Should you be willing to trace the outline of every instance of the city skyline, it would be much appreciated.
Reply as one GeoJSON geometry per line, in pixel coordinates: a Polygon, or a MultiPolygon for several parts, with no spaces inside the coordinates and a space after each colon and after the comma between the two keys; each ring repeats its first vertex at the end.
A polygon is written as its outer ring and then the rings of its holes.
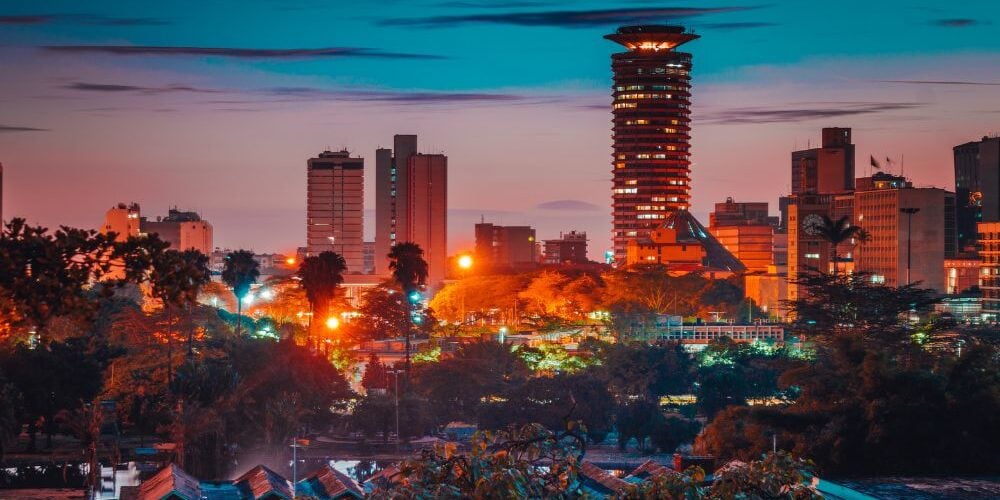
{"type": "MultiPolygon", "coordinates": [[[[120,201],[138,201],[154,214],[174,205],[199,212],[216,227],[217,246],[288,252],[304,243],[305,181],[300,162],[328,146],[368,158],[394,134],[419,134],[431,140],[422,151],[450,156],[449,251],[472,249],[474,223],[483,215],[499,224],[535,226],[542,240],[570,230],[587,231],[595,260],[610,246],[608,56],[620,48],[600,38],[621,23],[667,22],[692,27],[702,38],[684,47],[695,55],[692,150],[692,213],[704,221],[714,204],[725,199],[771,202],[788,192],[787,153],[819,144],[819,127],[852,127],[858,157],[897,158],[917,185],[952,189],[952,147],[996,132],[994,103],[1000,90],[1000,42],[987,36],[997,6],[981,1],[946,10],[933,4],[888,3],[878,6],[851,4],[809,16],[826,20],[823,29],[807,30],[793,4],[705,8],[581,2],[570,7],[542,2],[512,3],[500,8],[474,3],[418,4],[394,1],[391,11],[377,17],[342,6],[325,7],[308,2],[277,4],[247,13],[225,6],[143,8],[111,3],[82,13],[75,4],[54,2],[44,7],[6,4],[0,11],[0,49],[11,69],[0,78],[5,103],[0,118],[0,158],[5,170],[4,217],[23,216],[38,224],[98,227],[104,209],[120,201]],[[320,16],[339,20],[336,31],[302,29],[320,16]],[[221,19],[241,29],[216,29],[221,19]],[[72,209],[49,200],[73,200],[72,209]]],[[[371,240],[375,193],[367,190],[365,240],[371,240]]],[[[374,185],[370,169],[364,183],[374,185]]]]}

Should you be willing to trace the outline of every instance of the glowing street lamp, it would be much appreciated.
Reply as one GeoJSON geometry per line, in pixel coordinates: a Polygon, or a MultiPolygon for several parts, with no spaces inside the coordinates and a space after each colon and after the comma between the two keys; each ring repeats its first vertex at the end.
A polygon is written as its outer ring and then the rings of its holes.
{"type": "Polygon", "coordinates": [[[287,257],[285,261],[286,265],[290,266],[294,266],[296,263],[297,262],[295,257],[287,257]]]}
{"type": "Polygon", "coordinates": [[[326,327],[331,330],[335,330],[339,328],[340,323],[339,319],[334,316],[331,316],[326,319],[325,324],[326,327]]]}
{"type": "Polygon", "coordinates": [[[470,269],[473,265],[473,258],[469,255],[463,255],[458,258],[458,265],[461,269],[466,270],[470,269]]]}

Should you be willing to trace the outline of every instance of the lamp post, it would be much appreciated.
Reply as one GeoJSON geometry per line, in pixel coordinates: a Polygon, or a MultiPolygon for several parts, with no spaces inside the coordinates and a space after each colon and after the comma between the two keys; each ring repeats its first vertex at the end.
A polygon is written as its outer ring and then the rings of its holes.
{"type": "Polygon", "coordinates": [[[912,216],[920,211],[920,208],[911,208],[900,208],[900,212],[907,215],[907,253],[906,276],[906,283],[907,285],[911,283],[911,258],[912,242],[911,238],[912,226],[912,216]]]}
{"type": "Polygon", "coordinates": [[[390,373],[394,376],[394,396],[395,416],[396,444],[395,446],[397,453],[399,450],[400,433],[399,428],[399,411],[398,388],[398,378],[399,370],[391,370],[387,372],[390,373]]]}
{"type": "MultiPolygon", "coordinates": [[[[470,255],[466,254],[460,256],[457,261],[458,266],[461,271],[461,276],[463,279],[467,277],[467,272],[473,265],[473,259],[470,255]]],[[[464,326],[466,322],[466,311],[465,306],[466,292],[466,288],[463,284],[462,288],[461,303],[461,325],[464,326]]]]}

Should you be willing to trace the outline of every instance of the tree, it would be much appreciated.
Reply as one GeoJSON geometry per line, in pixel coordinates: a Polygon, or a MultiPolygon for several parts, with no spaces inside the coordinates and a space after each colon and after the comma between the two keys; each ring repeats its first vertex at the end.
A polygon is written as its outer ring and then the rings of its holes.
{"type": "Polygon", "coordinates": [[[251,287],[256,281],[259,276],[259,265],[252,252],[245,250],[238,250],[227,255],[221,277],[223,282],[232,289],[237,301],[237,321],[236,332],[237,336],[241,336],[242,306],[245,298],[249,292],[251,287]]]}
{"type": "Polygon", "coordinates": [[[663,453],[672,453],[681,445],[692,442],[701,429],[701,425],[695,420],[671,416],[663,418],[653,430],[650,436],[652,444],[663,453]]]}
{"type": "Polygon", "coordinates": [[[306,257],[302,262],[297,272],[301,285],[305,290],[310,307],[310,336],[312,336],[312,318],[318,310],[323,311],[324,317],[330,316],[332,303],[339,293],[341,284],[343,280],[343,274],[347,269],[346,262],[342,256],[334,252],[324,251],[318,255],[306,257]]]}
{"type": "Polygon", "coordinates": [[[361,384],[366,391],[370,392],[374,389],[386,391],[392,390],[394,385],[390,379],[388,369],[381,361],[375,353],[371,353],[367,362],[361,384]]]}
{"type": "Polygon", "coordinates": [[[210,272],[208,268],[208,257],[196,250],[190,249],[185,251],[167,250],[158,254],[152,259],[149,277],[153,295],[160,299],[168,317],[166,335],[168,379],[168,384],[172,383],[172,350],[174,334],[173,329],[173,311],[177,308],[185,308],[188,312],[190,326],[188,337],[188,356],[193,356],[194,326],[190,319],[190,310],[192,305],[196,304],[201,287],[210,280],[210,272]]]}
{"type": "Polygon", "coordinates": [[[379,286],[365,292],[359,310],[360,316],[356,321],[356,331],[360,340],[377,340],[402,337],[411,328],[412,322],[409,305],[405,296],[399,289],[389,286],[379,286]]]}
{"type": "MultiPolygon", "coordinates": [[[[423,258],[423,251],[417,244],[409,242],[395,244],[388,255],[390,261],[389,266],[392,271],[393,278],[402,290],[406,297],[413,302],[418,302],[411,298],[425,283],[428,273],[428,264],[423,258]]],[[[405,367],[408,381],[411,373],[410,346],[411,328],[405,328],[405,367]]]]}
{"type": "Polygon", "coordinates": [[[838,274],[838,246],[844,242],[860,234],[864,235],[860,226],[850,225],[850,217],[845,215],[834,222],[827,214],[822,216],[823,224],[817,228],[819,236],[830,244],[831,261],[833,264],[833,275],[838,274]]]}
{"type": "Polygon", "coordinates": [[[34,328],[41,343],[47,342],[46,327],[52,318],[63,315],[85,316],[93,311],[94,301],[83,292],[92,281],[101,277],[110,267],[108,256],[112,249],[113,235],[102,235],[92,231],[64,227],[50,233],[47,228],[27,225],[24,219],[15,218],[8,222],[0,236],[0,288],[8,307],[15,308],[13,318],[23,318],[34,328]]]}

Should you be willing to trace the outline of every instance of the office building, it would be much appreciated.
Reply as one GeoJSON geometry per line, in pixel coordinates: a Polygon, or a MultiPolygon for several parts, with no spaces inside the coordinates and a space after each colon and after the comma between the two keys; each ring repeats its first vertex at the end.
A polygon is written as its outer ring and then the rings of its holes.
{"type": "Polygon", "coordinates": [[[418,154],[410,155],[407,166],[407,185],[406,234],[406,241],[416,243],[424,251],[423,256],[428,265],[428,275],[427,282],[429,286],[436,286],[446,277],[447,265],[447,156],[439,154],[418,154]]]}
{"type": "Polygon", "coordinates": [[[138,237],[141,231],[141,212],[139,204],[134,202],[129,204],[119,203],[107,211],[105,215],[105,220],[99,231],[102,234],[116,233],[115,241],[119,242],[123,242],[127,240],[131,237],[138,237]]]}
{"type": "Polygon", "coordinates": [[[853,190],[855,173],[855,148],[851,141],[851,128],[823,128],[821,147],[791,152],[791,186],[793,195],[834,193],[853,190]]]}
{"type": "Polygon", "coordinates": [[[375,245],[375,241],[365,241],[363,244],[363,274],[374,274],[376,257],[375,245]]]}
{"type": "Polygon", "coordinates": [[[558,239],[544,240],[544,263],[548,265],[571,264],[584,264],[589,262],[587,254],[587,236],[586,232],[571,231],[567,233],[561,233],[558,239]]]}
{"type": "Polygon", "coordinates": [[[307,256],[313,256],[325,251],[331,251],[341,255],[347,264],[347,272],[355,275],[364,271],[363,234],[364,158],[352,157],[347,150],[335,152],[325,151],[307,161],[307,256]]]}
{"type": "Polygon", "coordinates": [[[762,273],[751,273],[744,276],[744,297],[750,300],[759,308],[765,317],[782,320],[787,316],[788,279],[786,266],[771,265],[762,273]]]}
{"type": "Polygon", "coordinates": [[[797,281],[809,273],[829,273],[833,271],[831,264],[832,252],[829,244],[819,233],[824,221],[823,217],[832,217],[833,195],[825,195],[807,194],[793,197],[793,202],[787,205],[788,214],[787,253],[788,262],[787,273],[789,281],[788,290],[788,300],[795,300],[799,298],[797,281]]]}
{"type": "Polygon", "coordinates": [[[661,226],[670,214],[688,210],[690,203],[690,86],[691,54],[674,50],[679,46],[699,37],[677,26],[624,26],[604,38],[623,45],[628,51],[612,54],[613,88],[613,246],[615,262],[625,264],[628,243],[633,240],[648,240],[652,232],[661,226]]]}
{"type": "Polygon", "coordinates": [[[775,227],[778,223],[778,218],[768,216],[768,204],[764,202],[736,202],[730,197],[723,203],[717,203],[714,210],[710,215],[710,231],[722,245],[746,266],[748,272],[766,272],[769,265],[774,264],[773,244],[775,227]]]}
{"type": "Polygon", "coordinates": [[[983,222],[977,224],[977,235],[981,265],[982,314],[985,321],[994,322],[1000,321],[1000,222],[983,222]]]}
{"type": "MultiPolygon", "coordinates": [[[[876,183],[865,185],[860,178],[857,186],[872,187],[854,193],[854,221],[866,231],[869,239],[856,246],[855,271],[870,273],[874,282],[893,287],[918,282],[920,287],[933,289],[941,293],[947,292],[942,271],[947,247],[953,244],[954,220],[947,215],[954,207],[954,194],[939,188],[914,188],[910,182],[898,177],[892,182],[876,183]]],[[[888,181],[889,174],[881,174],[888,181]]]]}
{"type": "Polygon", "coordinates": [[[520,270],[534,268],[538,263],[537,246],[535,229],[528,226],[503,226],[482,222],[475,225],[475,249],[477,266],[487,269],[516,269],[520,270]]]}
{"type": "Polygon", "coordinates": [[[948,258],[946,257],[944,261],[944,276],[945,288],[944,293],[951,295],[957,295],[976,287],[980,287],[981,283],[981,259],[978,257],[948,258]]]}
{"type": "Polygon", "coordinates": [[[977,230],[977,222],[1000,222],[1000,137],[983,137],[981,141],[971,142],[953,147],[954,157],[957,239],[959,252],[970,253],[975,251],[977,230]]]}
{"type": "Polygon", "coordinates": [[[407,213],[408,205],[409,176],[408,163],[411,156],[417,153],[417,135],[394,135],[393,149],[381,148],[376,150],[376,176],[375,274],[389,275],[387,256],[392,246],[399,242],[408,241],[408,218],[407,213]]]}
{"type": "Polygon", "coordinates": [[[170,248],[182,251],[192,249],[197,250],[207,256],[213,251],[213,229],[211,224],[201,218],[196,212],[186,211],[179,211],[176,207],[168,210],[168,215],[164,217],[158,217],[153,221],[143,217],[139,217],[140,234],[156,234],[163,240],[170,243],[170,248]]]}

